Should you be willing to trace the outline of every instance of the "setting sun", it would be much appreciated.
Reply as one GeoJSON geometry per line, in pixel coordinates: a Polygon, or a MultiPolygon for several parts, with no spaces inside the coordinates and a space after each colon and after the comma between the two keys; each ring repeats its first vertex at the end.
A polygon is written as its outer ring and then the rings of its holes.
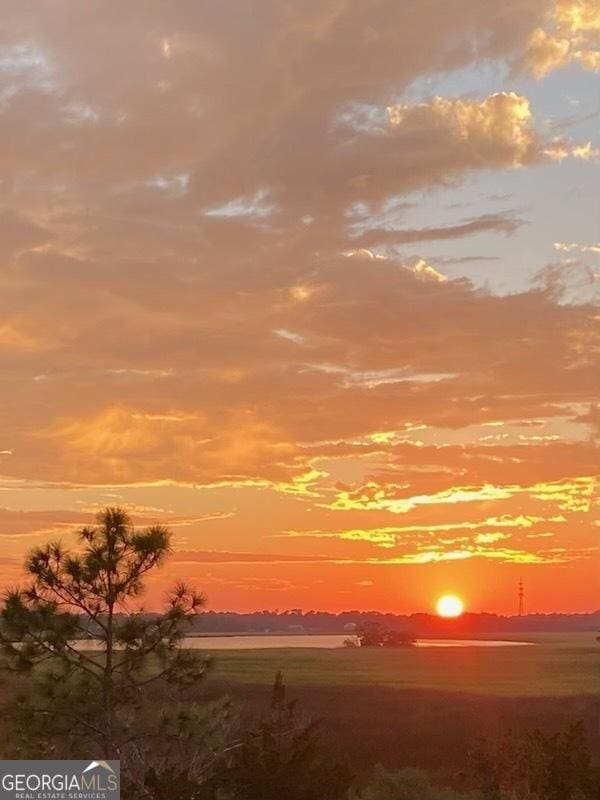
{"type": "Polygon", "coordinates": [[[442,617],[451,618],[460,616],[464,610],[464,603],[460,598],[454,595],[444,595],[438,599],[436,606],[437,614],[442,617]]]}

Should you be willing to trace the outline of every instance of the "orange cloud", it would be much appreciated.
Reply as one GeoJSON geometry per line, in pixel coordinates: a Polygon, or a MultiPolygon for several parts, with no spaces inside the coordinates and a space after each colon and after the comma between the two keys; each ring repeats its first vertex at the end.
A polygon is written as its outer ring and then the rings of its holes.
{"type": "Polygon", "coordinates": [[[514,166],[520,166],[530,160],[535,147],[535,138],[532,127],[532,114],[528,99],[513,92],[502,92],[490,96],[482,101],[452,100],[437,96],[429,102],[414,106],[406,105],[395,105],[388,108],[389,121],[392,129],[403,131],[434,127],[439,133],[463,146],[473,162],[483,160],[493,164],[503,163],[514,166]]]}
{"type": "Polygon", "coordinates": [[[30,4],[8,0],[0,52],[0,166],[4,199],[0,215],[0,346],[3,386],[0,425],[0,529],[11,579],[29,540],[71,531],[104,504],[125,503],[141,522],[158,517],[173,525],[180,559],[171,567],[208,583],[220,604],[302,601],[344,606],[357,584],[371,582],[373,601],[385,605],[417,564],[420,578],[405,581],[421,605],[436,576],[454,573],[488,586],[488,564],[522,565],[533,564],[547,605],[560,574],[571,607],[581,606],[597,509],[598,419],[597,279],[577,260],[594,258],[593,216],[557,231],[518,189],[535,180],[538,165],[556,178],[556,197],[565,201],[576,170],[595,168],[597,142],[546,133],[534,86],[529,97],[513,91],[504,76],[516,62],[540,78],[567,62],[597,70],[597,3],[550,0],[411,4],[382,0],[370,4],[271,0],[258,15],[251,4],[220,4],[105,4],[30,4]],[[478,182],[496,169],[511,188],[480,194],[478,182]],[[569,263],[544,264],[551,240],[569,263]],[[499,92],[477,77],[492,64],[499,92]]]}
{"type": "Polygon", "coordinates": [[[550,32],[545,28],[537,27],[531,34],[523,58],[523,66],[537,78],[542,78],[552,71],[574,62],[591,71],[600,71],[600,15],[597,0],[558,0],[549,18],[550,32]]]}
{"type": "Polygon", "coordinates": [[[26,331],[28,326],[26,321],[24,328],[20,326],[17,320],[8,320],[0,324],[0,347],[10,351],[40,352],[51,348],[52,346],[50,342],[32,332],[26,331]]]}

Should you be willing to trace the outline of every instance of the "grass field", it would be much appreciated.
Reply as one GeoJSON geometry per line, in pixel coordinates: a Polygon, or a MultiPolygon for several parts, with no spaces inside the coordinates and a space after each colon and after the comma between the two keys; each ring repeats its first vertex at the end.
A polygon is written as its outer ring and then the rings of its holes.
{"type": "Polygon", "coordinates": [[[282,669],[290,697],[297,698],[303,714],[322,719],[326,738],[358,771],[379,762],[393,768],[417,766],[450,781],[468,766],[470,749],[481,736],[494,740],[510,731],[517,733],[539,728],[551,734],[580,719],[585,723],[592,748],[600,752],[600,648],[593,634],[550,634],[521,637],[536,644],[531,647],[379,650],[371,649],[328,650],[324,649],[215,651],[215,666],[204,690],[216,695],[227,693],[238,702],[250,721],[255,720],[269,705],[269,687],[277,670],[282,669]]]}
{"type": "Polygon", "coordinates": [[[293,649],[215,651],[214,679],[221,683],[270,684],[277,669],[282,670],[288,685],[337,686],[375,686],[402,689],[430,689],[510,696],[568,696],[600,694],[600,647],[593,634],[548,634],[519,637],[535,644],[530,647],[469,648],[329,649],[293,649]]]}

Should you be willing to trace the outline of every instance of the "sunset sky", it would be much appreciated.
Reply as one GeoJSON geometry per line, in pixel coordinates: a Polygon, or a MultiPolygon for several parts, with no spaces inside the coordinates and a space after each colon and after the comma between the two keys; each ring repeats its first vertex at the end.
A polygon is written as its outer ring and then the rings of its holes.
{"type": "Polygon", "coordinates": [[[594,0],[177,0],[4,1],[0,34],[0,365],[0,581],[16,584],[27,549],[58,537],[66,541],[104,505],[124,505],[140,525],[162,521],[173,530],[175,553],[149,591],[149,606],[176,577],[189,578],[206,591],[212,609],[376,609],[398,612],[432,610],[440,593],[457,593],[471,611],[516,612],[518,578],[525,581],[527,611],[584,611],[598,609],[599,584],[600,316],[600,1],[594,0]]]}

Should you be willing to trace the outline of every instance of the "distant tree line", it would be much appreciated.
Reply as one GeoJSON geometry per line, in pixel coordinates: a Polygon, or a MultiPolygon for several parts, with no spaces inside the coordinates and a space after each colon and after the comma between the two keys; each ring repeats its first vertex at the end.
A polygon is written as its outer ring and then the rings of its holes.
{"type": "MultiPolygon", "coordinates": [[[[420,613],[409,615],[399,615],[374,611],[349,610],[338,614],[329,612],[293,610],[244,613],[203,610],[191,619],[187,628],[187,635],[206,635],[223,633],[238,634],[301,634],[347,634],[351,626],[356,628],[371,624],[378,624],[387,629],[423,636],[466,636],[470,635],[548,632],[600,632],[600,612],[584,614],[535,614],[523,616],[504,616],[486,613],[466,613],[457,619],[443,619],[435,615],[420,613]]],[[[83,615],[79,625],[83,636],[96,636],[99,632],[99,627],[93,620],[83,615]]],[[[139,616],[151,619],[160,615],[148,613],[139,616]]],[[[117,621],[121,616],[118,612],[114,615],[117,621]]],[[[4,624],[0,618],[0,631],[4,624]]]]}
{"type": "Polygon", "coordinates": [[[600,631],[600,612],[585,614],[534,614],[521,617],[481,613],[467,613],[456,619],[443,619],[435,615],[422,613],[403,615],[370,611],[349,610],[338,614],[328,612],[293,609],[280,611],[263,611],[251,613],[204,611],[193,620],[189,631],[202,634],[219,633],[338,633],[343,634],[347,625],[361,627],[369,623],[377,623],[389,630],[397,630],[423,636],[450,635],[463,635],[484,633],[571,632],[600,631]]]}

